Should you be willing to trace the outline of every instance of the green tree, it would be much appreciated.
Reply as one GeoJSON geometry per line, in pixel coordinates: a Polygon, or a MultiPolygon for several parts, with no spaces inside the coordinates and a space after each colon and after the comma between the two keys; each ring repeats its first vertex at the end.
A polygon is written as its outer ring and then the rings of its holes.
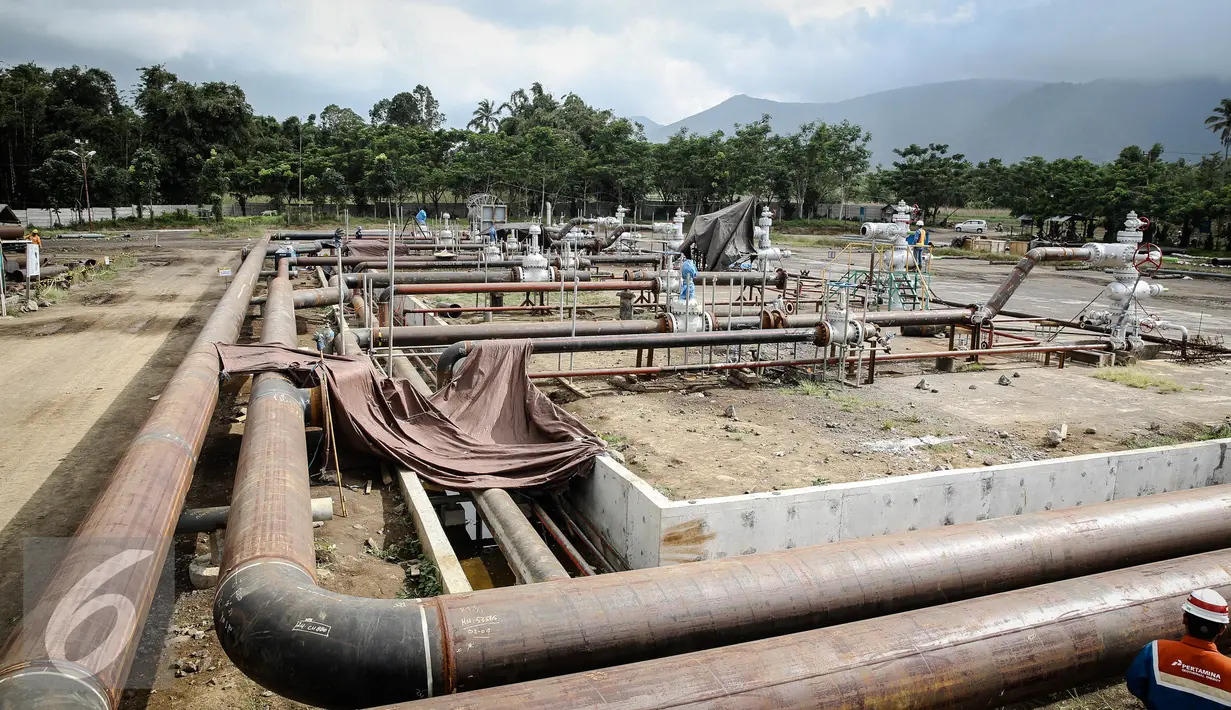
{"type": "Polygon", "coordinates": [[[949,145],[932,143],[925,147],[915,144],[893,151],[900,158],[883,176],[884,183],[894,197],[918,205],[926,221],[930,224],[936,223],[941,206],[958,205],[965,195],[971,166],[962,154],[948,154],[949,145]]]}
{"type": "Polygon", "coordinates": [[[378,101],[369,112],[372,125],[383,125],[387,124],[402,127],[414,126],[434,131],[444,123],[445,117],[439,110],[439,104],[428,87],[420,84],[411,92],[400,92],[391,98],[378,101]]]}
{"type": "Polygon", "coordinates": [[[499,126],[501,110],[490,99],[483,99],[479,103],[472,115],[471,121],[467,124],[467,128],[482,133],[486,133],[496,130],[499,126]]]}
{"type": "Polygon", "coordinates": [[[56,213],[56,223],[60,222],[60,208],[72,206],[76,210],[80,205],[79,198],[83,185],[82,174],[76,158],[66,151],[61,150],[54,153],[32,172],[32,181],[44,194],[52,211],[56,213]]]}
{"type": "Polygon", "coordinates": [[[214,219],[217,223],[223,220],[222,201],[229,188],[229,171],[227,170],[226,159],[215,150],[211,150],[209,159],[204,160],[198,176],[198,183],[199,199],[202,203],[211,205],[214,219]]]}
{"type": "Polygon", "coordinates": [[[1214,109],[1213,114],[1205,119],[1205,125],[1218,136],[1224,148],[1224,160],[1228,159],[1228,152],[1231,148],[1231,99],[1222,99],[1218,106],[1214,109]]]}
{"type": "Polygon", "coordinates": [[[162,164],[157,153],[150,149],[144,148],[136,151],[129,166],[130,179],[129,183],[137,209],[139,219],[143,214],[143,204],[151,206],[151,220],[153,217],[152,206],[159,195],[159,188],[162,169],[162,164]]]}
{"type": "Polygon", "coordinates": [[[131,192],[129,171],[116,165],[103,165],[92,172],[90,186],[92,198],[99,204],[110,206],[112,220],[117,219],[117,207],[121,205],[128,205],[131,192]]]}

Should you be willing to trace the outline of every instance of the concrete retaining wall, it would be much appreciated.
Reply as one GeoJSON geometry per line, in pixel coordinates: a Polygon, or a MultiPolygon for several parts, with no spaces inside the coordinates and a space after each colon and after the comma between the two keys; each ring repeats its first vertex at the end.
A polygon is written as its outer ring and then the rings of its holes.
{"type": "Polygon", "coordinates": [[[877,480],[730,497],[670,502],[618,463],[604,457],[594,476],[571,494],[582,514],[633,567],[673,564],[937,527],[1231,482],[1227,453],[1231,439],[961,470],[908,475],[877,480]]]}

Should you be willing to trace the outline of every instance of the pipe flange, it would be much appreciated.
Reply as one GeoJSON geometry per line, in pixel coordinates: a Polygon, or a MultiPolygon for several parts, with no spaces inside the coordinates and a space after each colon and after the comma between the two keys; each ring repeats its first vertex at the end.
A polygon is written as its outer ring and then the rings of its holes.
{"type": "Polygon", "coordinates": [[[715,320],[713,315],[710,311],[703,314],[703,326],[705,332],[715,331],[715,320]]]}
{"type": "Polygon", "coordinates": [[[672,332],[672,324],[668,321],[668,316],[665,314],[658,317],[658,323],[657,332],[662,333],[672,332]]]}
{"type": "Polygon", "coordinates": [[[774,328],[774,317],[771,311],[767,310],[762,310],[760,314],[760,329],[770,329],[774,328]]]}
{"type": "Polygon", "coordinates": [[[665,332],[672,333],[678,332],[679,324],[677,317],[673,314],[665,314],[664,317],[663,323],[665,327],[665,332]]]}
{"type": "Polygon", "coordinates": [[[816,332],[814,341],[814,345],[818,347],[826,347],[831,344],[832,340],[833,332],[831,325],[827,322],[822,322],[816,326],[816,332]]]}
{"type": "Polygon", "coordinates": [[[513,268],[513,274],[515,282],[524,282],[524,267],[518,266],[513,268]]]}
{"type": "Polygon", "coordinates": [[[797,306],[795,302],[787,302],[785,305],[786,315],[794,315],[797,311],[797,306]]]}

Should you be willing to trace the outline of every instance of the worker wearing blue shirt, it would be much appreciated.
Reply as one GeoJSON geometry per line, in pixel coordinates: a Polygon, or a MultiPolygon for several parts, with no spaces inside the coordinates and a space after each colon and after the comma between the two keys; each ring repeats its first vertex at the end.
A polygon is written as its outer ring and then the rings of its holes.
{"type": "Polygon", "coordinates": [[[1126,688],[1146,705],[1147,710],[1200,710],[1231,707],[1231,659],[1220,653],[1214,642],[1230,621],[1226,599],[1213,590],[1203,589],[1192,592],[1182,606],[1183,620],[1187,633],[1180,641],[1160,640],[1150,643],[1141,650],[1126,673],[1126,688]]]}
{"type": "Polygon", "coordinates": [[[930,236],[924,225],[924,221],[920,220],[916,222],[917,229],[906,238],[907,245],[912,245],[917,266],[921,267],[924,247],[930,244],[930,236]]]}
{"type": "Polygon", "coordinates": [[[693,260],[689,258],[685,258],[682,263],[681,268],[681,280],[680,299],[686,303],[693,298],[694,292],[694,279],[698,276],[698,271],[693,260]]]}
{"type": "Polygon", "coordinates": [[[425,225],[427,220],[427,214],[425,210],[421,208],[416,215],[416,221],[421,225],[425,225]]]}

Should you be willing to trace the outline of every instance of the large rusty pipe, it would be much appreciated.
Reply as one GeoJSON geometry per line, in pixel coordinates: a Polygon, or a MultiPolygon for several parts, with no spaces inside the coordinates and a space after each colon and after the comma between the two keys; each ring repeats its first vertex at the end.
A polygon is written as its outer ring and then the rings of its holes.
{"type": "MultiPolygon", "coordinates": [[[[392,287],[394,293],[398,295],[421,295],[467,293],[552,293],[561,291],[561,281],[549,282],[485,283],[419,284],[398,284],[392,287]]],[[[569,290],[586,291],[621,291],[625,290],[654,291],[658,284],[654,281],[612,281],[608,282],[581,280],[578,284],[566,286],[569,290]]],[[[390,289],[386,288],[378,296],[377,301],[387,302],[390,289]]]]}
{"type": "Polygon", "coordinates": [[[811,631],[569,676],[391,706],[405,710],[502,710],[513,706],[545,710],[665,710],[669,708],[773,708],[781,710],[833,710],[855,708],[905,708],[927,710],[1000,707],[1124,672],[1136,653],[1155,639],[1181,637],[1181,604],[1192,589],[1207,588],[1231,594],[1231,550],[1221,550],[811,631]]]}
{"type": "Polygon", "coordinates": [[[30,707],[113,708],[118,704],[165,562],[174,530],[216,402],[219,388],[219,365],[214,343],[236,341],[268,244],[263,240],[255,246],[155,404],[151,414],[132,440],[108,482],[78,529],[67,554],[0,655],[0,707],[30,707]],[[113,609],[113,622],[88,623],[74,616],[86,604],[113,609]],[[96,596],[101,587],[107,594],[96,596]]]}
{"type": "MultiPolygon", "coordinates": [[[[665,327],[660,320],[630,320],[626,321],[579,321],[575,325],[568,322],[524,322],[484,323],[449,326],[399,326],[392,329],[393,345],[399,347],[419,347],[449,345],[460,340],[483,340],[561,337],[570,335],[587,336],[652,333],[661,331],[665,327]]],[[[370,345],[381,347],[389,345],[389,328],[375,328],[371,329],[353,329],[361,346],[366,347],[370,345]]]]}
{"type": "MultiPolygon", "coordinates": [[[[553,676],[787,634],[1224,547],[1231,530],[1231,487],[1226,485],[990,520],[917,531],[787,550],[416,600],[367,600],[318,590],[305,572],[291,565],[261,564],[241,587],[221,586],[215,609],[219,639],[239,668],[265,686],[299,701],[330,707],[360,707],[553,676]]],[[[1144,578],[1130,575],[1129,589],[1144,578]]]]}
{"type": "Polygon", "coordinates": [[[473,497],[477,507],[519,583],[528,584],[569,578],[569,574],[544,541],[538,534],[507,491],[499,489],[491,489],[475,492],[473,497]]]}
{"type": "Polygon", "coordinates": [[[970,316],[970,321],[977,326],[989,321],[996,316],[1037,264],[1047,261],[1085,261],[1093,258],[1094,252],[1087,248],[1037,247],[1028,251],[1018,262],[1011,273],[993,294],[991,298],[970,316]]]}
{"type": "MultiPolygon", "coordinates": [[[[767,361],[721,362],[708,363],[702,362],[678,365],[530,372],[528,377],[532,379],[547,379],[575,377],[607,377],[615,375],[649,375],[688,372],[718,371],[742,369],[761,369],[779,367],[804,367],[808,366],[853,364],[867,361],[866,357],[848,356],[847,357],[797,358],[767,361]]],[[[1110,344],[1071,344],[1030,347],[998,347],[985,349],[879,354],[875,357],[877,362],[909,361],[972,356],[1061,353],[1080,351],[1105,351],[1113,349],[1110,344]]]]}

